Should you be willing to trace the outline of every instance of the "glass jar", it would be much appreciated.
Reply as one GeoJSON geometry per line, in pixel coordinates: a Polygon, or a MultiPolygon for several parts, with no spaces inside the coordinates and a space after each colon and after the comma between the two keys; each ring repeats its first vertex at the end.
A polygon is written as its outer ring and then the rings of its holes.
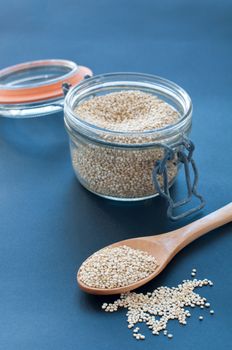
{"type": "Polygon", "coordinates": [[[163,188],[165,180],[161,173],[157,173],[158,184],[154,184],[154,167],[164,159],[167,150],[174,152],[172,156],[168,156],[166,162],[168,188],[173,184],[178,174],[179,167],[181,163],[177,156],[179,151],[183,148],[183,140],[189,135],[192,121],[192,104],[189,95],[180,87],[174,83],[156,76],[132,73],[112,73],[93,77],[84,81],[70,90],[66,97],[64,107],[64,115],[65,125],[69,135],[72,164],[76,175],[81,184],[90,191],[102,197],[124,201],[136,201],[155,197],[159,192],[157,186],[163,188]],[[137,90],[158,96],[177,110],[180,116],[177,123],[157,130],[138,132],[120,132],[104,129],[88,123],[81,119],[74,110],[80,104],[84,101],[95,96],[127,90],[137,90]]]}
{"type": "Polygon", "coordinates": [[[201,209],[204,205],[204,200],[197,192],[198,172],[192,156],[194,144],[187,138],[190,132],[192,119],[192,104],[189,95],[179,86],[167,80],[156,76],[132,73],[117,73],[101,75],[91,78],[93,72],[88,68],[67,60],[51,59],[23,63],[0,70],[0,116],[17,119],[26,118],[43,117],[50,114],[56,114],[64,109],[64,122],[70,137],[70,146],[72,162],[75,173],[81,184],[90,191],[100,196],[116,200],[129,201],[138,201],[160,195],[166,199],[169,204],[167,213],[168,217],[174,220],[181,218],[201,209]],[[169,104],[178,112],[180,117],[177,123],[160,129],[141,132],[120,132],[104,129],[83,121],[74,111],[77,106],[91,97],[125,90],[136,90],[155,95],[169,104]],[[184,164],[188,197],[176,203],[170,196],[169,189],[177,177],[181,164],[184,164]],[[173,210],[191,201],[193,195],[200,200],[200,205],[174,217],[173,210]],[[194,177],[190,177],[191,167],[194,177]]]}

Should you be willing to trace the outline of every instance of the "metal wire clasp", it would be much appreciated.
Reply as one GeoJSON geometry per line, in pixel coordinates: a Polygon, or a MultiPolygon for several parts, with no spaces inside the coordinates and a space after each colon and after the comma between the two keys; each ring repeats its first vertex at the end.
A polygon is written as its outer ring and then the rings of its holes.
{"type": "MultiPolygon", "coordinates": [[[[72,86],[70,83],[65,82],[63,83],[62,84],[62,88],[64,97],[66,96],[69,90],[72,86]]],[[[84,76],[84,80],[91,78],[91,76],[87,74],[84,76]]]]}
{"type": "Polygon", "coordinates": [[[154,167],[153,172],[153,180],[155,187],[160,195],[167,200],[169,205],[167,211],[167,215],[170,219],[175,221],[181,219],[198,211],[205,206],[205,201],[203,197],[197,192],[198,177],[198,171],[195,162],[192,157],[193,153],[195,147],[192,141],[184,137],[183,140],[172,147],[172,148],[164,144],[159,145],[164,148],[164,154],[163,159],[157,161],[154,167]],[[167,161],[175,159],[179,163],[183,163],[184,167],[185,176],[187,189],[187,197],[175,203],[171,197],[169,190],[168,176],[167,165],[167,161]],[[197,197],[200,201],[199,205],[185,212],[175,216],[173,213],[174,209],[178,208],[190,202],[193,196],[197,197]],[[157,177],[163,176],[163,186],[161,186],[157,177]],[[193,174],[193,182],[192,184],[190,173],[190,167],[192,168],[193,174]]]}

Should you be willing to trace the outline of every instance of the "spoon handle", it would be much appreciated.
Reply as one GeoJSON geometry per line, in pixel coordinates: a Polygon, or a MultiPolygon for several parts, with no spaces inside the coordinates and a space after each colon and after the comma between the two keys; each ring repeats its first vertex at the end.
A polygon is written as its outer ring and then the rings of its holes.
{"type": "Polygon", "coordinates": [[[227,205],[200,219],[179,229],[166,234],[171,238],[171,240],[176,242],[176,252],[180,251],[183,248],[196,239],[200,237],[208,232],[226,224],[232,221],[232,202],[227,205]]]}

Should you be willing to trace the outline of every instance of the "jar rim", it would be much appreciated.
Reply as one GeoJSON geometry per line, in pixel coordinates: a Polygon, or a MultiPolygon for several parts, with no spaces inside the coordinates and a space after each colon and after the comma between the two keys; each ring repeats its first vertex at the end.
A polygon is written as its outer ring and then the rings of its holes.
{"type": "Polygon", "coordinates": [[[59,98],[63,96],[62,83],[67,83],[75,85],[83,79],[84,74],[90,74],[88,69],[86,73],[86,68],[78,65],[72,61],[61,59],[47,59],[43,60],[39,60],[26,62],[14,65],[0,70],[0,105],[7,105],[28,104],[38,102],[38,103],[59,98]]]}
{"type": "MultiPolygon", "coordinates": [[[[110,73],[96,75],[83,81],[77,86],[71,88],[66,96],[64,103],[64,117],[66,126],[70,129],[98,141],[99,133],[101,132],[109,136],[135,137],[154,136],[156,140],[160,140],[169,136],[174,135],[187,124],[192,114],[192,102],[190,96],[185,90],[175,83],[169,80],[156,75],[132,72],[116,72],[110,73]],[[72,107],[77,100],[81,101],[85,92],[90,92],[97,88],[102,89],[112,86],[116,87],[118,85],[123,89],[123,84],[125,85],[131,82],[137,84],[137,89],[140,90],[145,87],[155,90],[160,93],[166,93],[175,103],[179,97],[179,103],[183,108],[184,112],[181,118],[177,122],[158,129],[139,131],[118,131],[107,129],[101,127],[87,122],[79,118],[72,107]]],[[[104,139],[104,143],[117,144],[123,146],[125,145],[123,143],[113,142],[112,141],[108,142],[104,139]]],[[[135,146],[139,146],[136,142],[135,146]]],[[[133,144],[128,145],[133,147],[133,144]]]]}

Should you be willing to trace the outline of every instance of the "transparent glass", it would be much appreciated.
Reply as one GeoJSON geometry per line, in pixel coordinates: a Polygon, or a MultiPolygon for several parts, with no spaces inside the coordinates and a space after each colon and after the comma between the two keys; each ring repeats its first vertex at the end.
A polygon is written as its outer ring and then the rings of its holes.
{"type": "MultiPolygon", "coordinates": [[[[188,135],[191,129],[192,111],[192,104],[189,95],[177,85],[165,79],[156,76],[133,73],[114,73],[96,76],[85,81],[70,90],[65,100],[64,107],[64,115],[65,125],[69,135],[72,164],[76,175],[81,184],[90,191],[100,196],[116,200],[131,201],[142,200],[156,196],[157,192],[152,179],[152,171],[157,161],[163,158],[164,152],[162,145],[166,145],[178,151],[175,146],[183,137],[188,135]],[[80,119],[74,111],[77,105],[92,97],[113,92],[126,90],[138,90],[156,95],[174,107],[179,113],[180,117],[177,123],[161,129],[142,132],[120,132],[104,129],[88,123],[80,119]]],[[[174,159],[168,162],[168,175],[169,187],[173,184],[178,173],[179,163],[174,159]]],[[[160,177],[159,182],[163,183],[160,177]]]]}
{"type": "Polygon", "coordinates": [[[68,74],[74,69],[73,65],[68,64],[64,65],[65,64],[59,65],[54,63],[54,65],[45,64],[42,66],[34,66],[30,63],[28,63],[27,66],[17,70],[9,69],[5,69],[6,73],[0,77],[0,86],[15,87],[20,87],[39,86],[39,83],[43,85],[47,82],[49,83],[57,79],[62,78],[68,74]]]}
{"type": "MultiPolygon", "coordinates": [[[[16,98],[20,91],[34,91],[34,95],[38,94],[38,88],[45,87],[50,95],[53,91],[56,83],[62,88],[62,82],[79,72],[79,67],[76,63],[66,60],[49,59],[51,60],[42,60],[23,63],[8,67],[0,71],[0,96],[1,98],[1,91],[6,89],[13,93],[14,91],[16,98]]],[[[0,115],[9,118],[32,118],[46,115],[56,113],[62,110],[64,97],[63,95],[53,97],[37,99],[33,102],[14,102],[8,103],[2,102],[0,98],[0,115]]]]}

